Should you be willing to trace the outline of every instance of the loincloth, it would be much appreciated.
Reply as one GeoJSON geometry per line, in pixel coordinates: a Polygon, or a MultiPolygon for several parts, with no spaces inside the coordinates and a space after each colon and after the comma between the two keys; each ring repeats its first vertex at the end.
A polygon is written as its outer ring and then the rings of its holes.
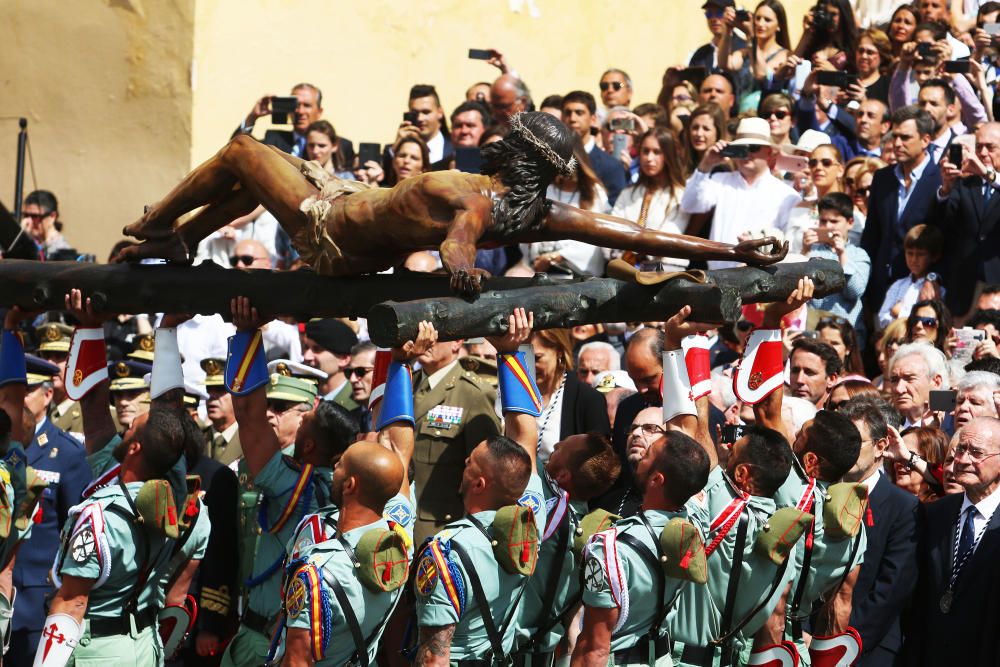
{"type": "Polygon", "coordinates": [[[303,261],[314,269],[317,273],[326,274],[332,273],[333,263],[344,255],[328,231],[328,219],[334,209],[334,202],[340,198],[373,187],[358,181],[350,181],[338,178],[327,171],[316,161],[305,161],[299,169],[306,179],[321,191],[317,194],[306,199],[300,204],[300,210],[306,214],[308,222],[303,228],[294,234],[290,234],[291,242],[303,261]]]}

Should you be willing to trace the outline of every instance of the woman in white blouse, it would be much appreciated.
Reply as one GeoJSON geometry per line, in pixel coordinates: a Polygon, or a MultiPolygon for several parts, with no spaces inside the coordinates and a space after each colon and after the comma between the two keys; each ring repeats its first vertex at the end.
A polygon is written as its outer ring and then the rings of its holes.
{"type": "MultiPolygon", "coordinates": [[[[603,275],[606,261],[602,248],[574,240],[560,240],[522,244],[521,249],[526,265],[536,272],[547,272],[551,269],[578,271],[597,276],[603,275]]],[[[571,177],[558,176],[547,188],[546,196],[549,200],[556,201],[590,211],[606,214],[610,208],[605,190],[593,169],[581,142],[577,140],[573,151],[578,164],[575,175],[571,177]]]]}
{"type": "MultiPolygon", "coordinates": [[[[681,211],[680,202],[683,195],[685,181],[677,145],[672,133],[663,128],[653,128],[641,135],[638,141],[639,153],[639,180],[620,194],[612,211],[612,215],[624,218],[647,228],[683,235],[688,225],[689,215],[681,211]]],[[[688,260],[675,258],[651,258],[633,253],[611,250],[609,256],[616,257],[620,256],[636,265],[648,262],[661,262],[667,270],[683,270],[688,266],[688,260]]]]}

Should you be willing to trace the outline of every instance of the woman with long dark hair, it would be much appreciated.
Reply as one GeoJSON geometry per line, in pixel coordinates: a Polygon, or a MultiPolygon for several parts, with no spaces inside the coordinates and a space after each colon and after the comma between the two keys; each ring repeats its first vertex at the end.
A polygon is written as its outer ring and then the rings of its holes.
{"type": "MultiPolygon", "coordinates": [[[[616,202],[612,215],[631,220],[644,227],[672,233],[684,233],[690,216],[680,210],[680,203],[684,189],[685,179],[679,158],[675,139],[671,132],[663,128],[653,128],[640,136],[638,141],[639,153],[639,177],[637,183],[625,189],[616,202]]],[[[687,267],[688,261],[669,258],[660,258],[667,264],[680,268],[687,267]]],[[[643,262],[643,258],[627,253],[612,252],[633,263],[643,262]]]]}
{"type": "Polygon", "coordinates": [[[927,342],[948,354],[945,343],[951,332],[952,324],[952,317],[948,309],[943,302],[937,299],[928,299],[915,302],[907,319],[906,337],[908,342],[927,342]]]}
{"type": "Polygon", "coordinates": [[[846,69],[850,57],[854,52],[858,37],[858,29],[849,0],[825,0],[820,2],[806,13],[803,22],[803,34],[794,53],[803,58],[813,60],[816,68],[820,62],[828,62],[836,69],[842,71],[846,69]]]}
{"type": "Polygon", "coordinates": [[[691,113],[684,137],[686,142],[687,163],[685,173],[689,174],[693,172],[704,156],[706,151],[719,141],[726,140],[728,136],[727,132],[725,114],[720,106],[711,102],[696,107],[691,113]]]}
{"type": "MultiPolygon", "coordinates": [[[[726,58],[725,50],[720,48],[719,60],[727,62],[727,69],[733,72],[739,72],[748,61],[755,88],[766,90],[771,89],[770,83],[773,79],[775,72],[780,69],[791,54],[791,49],[785,8],[779,0],[762,0],[755,9],[750,23],[742,26],[747,33],[752,35],[750,44],[745,48],[734,52],[726,58]]],[[[723,45],[727,47],[731,40],[724,40],[723,45]]],[[[732,29],[732,25],[727,23],[727,29],[732,29]]]]}
{"type": "Polygon", "coordinates": [[[863,375],[864,367],[854,327],[844,318],[836,316],[821,318],[815,329],[818,340],[828,344],[836,350],[843,364],[844,373],[863,375]]]}
{"type": "Polygon", "coordinates": [[[895,9],[888,25],[887,34],[890,41],[893,58],[898,59],[904,44],[913,41],[917,26],[920,22],[918,10],[914,4],[903,4],[895,9]]]}

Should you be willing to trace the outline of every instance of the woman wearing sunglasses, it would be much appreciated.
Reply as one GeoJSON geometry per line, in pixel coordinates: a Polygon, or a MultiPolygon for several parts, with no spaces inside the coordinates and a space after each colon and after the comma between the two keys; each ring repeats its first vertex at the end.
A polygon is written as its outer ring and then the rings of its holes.
{"type": "MultiPolygon", "coordinates": [[[[831,193],[840,193],[844,191],[843,180],[844,171],[843,160],[838,149],[831,144],[824,144],[817,147],[811,152],[807,162],[809,175],[816,191],[816,198],[804,200],[791,211],[786,229],[786,237],[789,243],[789,252],[803,254],[807,253],[808,247],[804,240],[805,233],[818,227],[819,213],[816,206],[820,199],[831,193]]],[[[853,223],[848,238],[849,243],[857,245],[864,225],[864,217],[855,209],[853,223]]]]}
{"type": "Polygon", "coordinates": [[[938,299],[928,299],[915,303],[907,320],[907,342],[929,342],[948,356],[947,341],[952,333],[952,319],[949,309],[938,299]]]}
{"type": "Polygon", "coordinates": [[[794,143],[792,135],[793,131],[793,118],[792,111],[794,103],[790,96],[785,93],[771,93],[763,98],[758,109],[758,116],[768,121],[772,140],[778,146],[794,143]]]}

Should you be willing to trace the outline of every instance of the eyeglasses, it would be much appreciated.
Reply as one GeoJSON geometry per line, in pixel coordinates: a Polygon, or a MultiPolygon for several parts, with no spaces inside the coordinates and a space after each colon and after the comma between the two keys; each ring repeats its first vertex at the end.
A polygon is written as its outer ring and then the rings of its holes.
{"type": "Polygon", "coordinates": [[[724,14],[724,10],[720,8],[705,8],[704,13],[705,17],[709,19],[713,19],[722,18],[724,14]]]}
{"type": "Polygon", "coordinates": [[[866,197],[870,194],[870,187],[860,187],[855,189],[855,196],[866,197]]]}
{"type": "Polygon", "coordinates": [[[298,403],[290,401],[278,400],[267,400],[267,410],[279,416],[293,410],[304,413],[310,410],[309,406],[303,403],[298,403]]]}
{"type": "Polygon", "coordinates": [[[621,90],[625,85],[625,83],[620,81],[613,81],[611,82],[600,82],[599,87],[602,92],[606,91],[610,88],[616,91],[621,90]]]}
{"type": "Polygon", "coordinates": [[[692,102],[693,98],[687,94],[680,94],[672,96],[671,100],[676,103],[685,102],[692,102]]]}
{"type": "Polygon", "coordinates": [[[958,444],[953,451],[953,455],[955,460],[964,455],[968,455],[969,459],[975,463],[979,463],[989,458],[1000,455],[1000,452],[989,453],[981,449],[962,444],[958,444]]]}
{"type": "Polygon", "coordinates": [[[790,116],[790,112],[786,110],[781,109],[770,111],[767,115],[767,119],[774,118],[778,120],[783,120],[789,116],[790,116]]]}
{"type": "Polygon", "coordinates": [[[934,317],[923,317],[915,316],[913,320],[914,325],[918,323],[927,328],[938,328],[938,319],[934,317]]]}
{"type": "Polygon", "coordinates": [[[365,377],[367,374],[373,371],[374,367],[371,366],[367,367],[361,367],[347,368],[344,370],[346,377],[350,379],[354,377],[361,378],[365,377]]]}
{"type": "Polygon", "coordinates": [[[815,159],[817,158],[810,158],[808,161],[808,165],[811,169],[816,167],[821,164],[824,168],[828,168],[835,164],[840,164],[836,160],[829,158],[815,159]]]}
{"type": "Polygon", "coordinates": [[[665,433],[663,427],[657,424],[648,423],[640,424],[633,423],[629,431],[630,433],[640,428],[644,435],[656,435],[665,433]]]}
{"type": "Polygon", "coordinates": [[[42,220],[47,217],[48,217],[54,213],[50,210],[49,212],[37,213],[22,213],[22,217],[34,220],[42,220]]]}
{"type": "Polygon", "coordinates": [[[231,266],[236,266],[241,263],[245,265],[251,265],[258,259],[252,255],[235,255],[229,257],[229,259],[231,266]]]}

